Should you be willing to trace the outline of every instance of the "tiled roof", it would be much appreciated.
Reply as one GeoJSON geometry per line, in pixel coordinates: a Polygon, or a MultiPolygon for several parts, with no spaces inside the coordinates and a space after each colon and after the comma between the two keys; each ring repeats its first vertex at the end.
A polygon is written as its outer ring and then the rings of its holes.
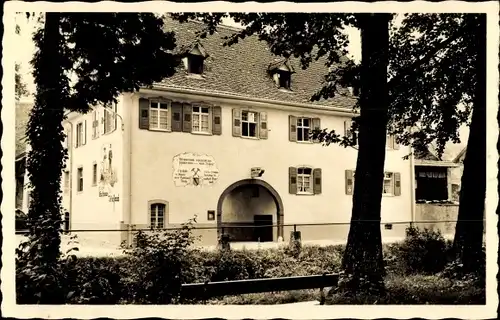
{"type": "MultiPolygon", "coordinates": [[[[212,93],[222,93],[245,97],[255,97],[283,102],[304,103],[349,108],[355,105],[355,97],[337,96],[332,99],[310,102],[312,95],[322,88],[325,82],[324,77],[328,72],[324,59],[312,62],[308,69],[303,70],[298,59],[291,58],[290,63],[296,72],[292,75],[291,91],[279,89],[268,73],[269,66],[280,58],[270,53],[267,43],[258,40],[256,36],[248,37],[231,46],[222,46],[225,40],[221,38],[234,34],[237,29],[220,26],[217,33],[208,36],[204,39],[200,39],[201,44],[209,56],[205,61],[203,78],[187,77],[187,72],[182,64],[175,75],[162,81],[159,85],[174,88],[182,88],[212,93]]],[[[169,18],[165,18],[165,29],[176,32],[177,49],[190,47],[196,40],[195,32],[201,29],[203,25],[197,22],[180,23],[169,18]]]]}
{"type": "Polygon", "coordinates": [[[26,145],[25,134],[26,128],[28,121],[30,112],[34,104],[30,102],[16,102],[16,109],[15,128],[16,132],[15,135],[16,142],[15,151],[15,155],[16,159],[24,153],[26,149],[26,145]]]}

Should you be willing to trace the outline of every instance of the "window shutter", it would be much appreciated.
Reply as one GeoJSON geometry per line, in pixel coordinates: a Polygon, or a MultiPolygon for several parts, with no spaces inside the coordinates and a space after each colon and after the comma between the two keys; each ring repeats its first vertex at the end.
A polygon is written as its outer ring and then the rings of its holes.
{"type": "Polygon", "coordinates": [[[259,131],[259,137],[262,139],[267,139],[268,137],[268,128],[267,113],[265,112],[260,112],[259,118],[260,122],[259,131]]]}
{"type": "Polygon", "coordinates": [[[73,140],[74,140],[73,142],[74,148],[78,148],[80,146],[78,145],[79,139],[79,132],[78,127],[79,129],[79,124],[78,122],[74,128],[75,129],[74,132],[74,136],[73,140]]]}
{"type": "Polygon", "coordinates": [[[149,129],[149,100],[147,99],[142,98],[140,99],[139,100],[139,128],[142,129],[149,129]]]}
{"type": "MultiPolygon", "coordinates": [[[[321,129],[321,122],[320,118],[313,118],[312,121],[312,127],[314,131],[322,130],[321,129]]],[[[313,142],[318,143],[320,142],[319,139],[313,139],[313,142]]]]}
{"type": "Polygon", "coordinates": [[[322,170],[319,168],[315,168],[313,171],[313,178],[314,182],[313,187],[314,194],[321,194],[322,190],[322,170]]]}
{"type": "Polygon", "coordinates": [[[97,116],[97,112],[98,111],[94,110],[92,112],[92,139],[96,139],[97,137],[97,120],[96,122],[97,116]]]}
{"type": "Polygon", "coordinates": [[[351,138],[351,134],[352,135],[350,130],[352,126],[352,120],[348,120],[344,121],[344,135],[349,138],[351,138]]]}
{"type": "Polygon", "coordinates": [[[399,142],[398,144],[396,141],[396,136],[393,136],[393,146],[394,150],[399,150],[400,148],[399,142]]]}
{"type": "Polygon", "coordinates": [[[212,134],[217,135],[221,135],[222,133],[221,116],[222,118],[221,111],[222,113],[221,108],[220,106],[216,106],[212,107],[212,122],[213,120],[212,127],[212,134]]]}
{"type": "Polygon", "coordinates": [[[233,109],[232,110],[232,119],[233,117],[232,126],[232,135],[236,137],[240,137],[241,135],[241,114],[240,109],[235,108],[233,109]]]}
{"type": "Polygon", "coordinates": [[[183,107],[182,103],[176,102],[172,102],[171,107],[171,130],[174,132],[182,132],[182,117],[183,107]]]}
{"type": "Polygon", "coordinates": [[[113,106],[113,112],[112,116],[113,122],[112,122],[113,124],[112,129],[114,132],[117,128],[117,105],[116,102],[113,106]]]}
{"type": "Polygon", "coordinates": [[[297,168],[295,167],[289,167],[289,193],[292,194],[297,194],[297,168]]]}
{"type": "Polygon", "coordinates": [[[83,134],[82,145],[85,145],[86,144],[87,128],[87,120],[84,120],[83,125],[83,134]]]}
{"type": "Polygon", "coordinates": [[[401,194],[401,174],[399,173],[394,173],[394,195],[396,196],[400,196],[401,194]]]}
{"type": "Polygon", "coordinates": [[[353,194],[354,186],[354,178],[353,171],[351,170],[346,170],[345,173],[345,186],[346,190],[345,190],[347,195],[351,195],[353,194]]]}
{"type": "Polygon", "coordinates": [[[192,130],[192,124],[191,120],[192,116],[192,108],[191,104],[185,103],[182,106],[182,110],[183,116],[182,121],[183,119],[182,131],[185,132],[191,132],[192,130]]]}
{"type": "Polygon", "coordinates": [[[293,142],[296,142],[297,140],[297,118],[294,116],[290,115],[289,118],[289,140],[293,142]]]}

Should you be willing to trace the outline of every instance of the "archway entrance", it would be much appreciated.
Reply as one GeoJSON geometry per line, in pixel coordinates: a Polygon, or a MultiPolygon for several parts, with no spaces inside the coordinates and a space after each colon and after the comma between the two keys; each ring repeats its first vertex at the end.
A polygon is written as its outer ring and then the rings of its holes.
{"type": "Polygon", "coordinates": [[[283,212],[284,212],[282,200],[276,190],[265,181],[256,179],[245,179],[234,183],[225,189],[219,199],[217,206],[217,233],[219,237],[223,234],[230,234],[230,240],[235,242],[252,241],[258,241],[263,242],[270,241],[274,241],[283,236],[283,212]]]}

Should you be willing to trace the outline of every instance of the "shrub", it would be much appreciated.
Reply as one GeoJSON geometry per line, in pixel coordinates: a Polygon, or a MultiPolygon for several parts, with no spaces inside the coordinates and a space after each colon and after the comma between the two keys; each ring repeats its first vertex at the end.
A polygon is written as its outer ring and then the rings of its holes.
{"type": "Polygon", "coordinates": [[[167,304],[178,302],[180,294],[181,284],[193,278],[191,269],[192,265],[191,256],[193,249],[191,247],[195,240],[192,233],[194,218],[180,228],[173,231],[161,230],[153,230],[149,233],[139,232],[136,246],[131,249],[125,249],[125,253],[130,257],[130,269],[124,280],[130,291],[129,299],[133,302],[140,303],[167,304]]]}
{"type": "Polygon", "coordinates": [[[439,231],[434,231],[426,229],[422,230],[410,226],[406,231],[406,235],[405,239],[401,244],[399,248],[395,247],[391,248],[395,254],[396,257],[400,256],[403,263],[404,271],[409,274],[418,273],[425,273],[427,274],[439,272],[443,270],[447,262],[448,247],[447,243],[439,231]]]}

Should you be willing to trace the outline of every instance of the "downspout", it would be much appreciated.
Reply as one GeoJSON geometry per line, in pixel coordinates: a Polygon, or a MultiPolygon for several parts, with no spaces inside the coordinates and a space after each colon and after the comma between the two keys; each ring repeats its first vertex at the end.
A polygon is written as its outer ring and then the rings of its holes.
{"type": "Polygon", "coordinates": [[[410,175],[411,195],[411,219],[410,226],[412,227],[415,221],[416,205],[415,174],[414,152],[415,151],[411,143],[410,145],[410,175]]]}
{"type": "Polygon", "coordinates": [[[72,207],[73,201],[72,203],[73,187],[72,189],[73,181],[73,146],[71,142],[72,142],[73,138],[73,124],[72,122],[68,120],[64,120],[63,123],[68,123],[70,126],[70,133],[66,136],[67,141],[67,145],[69,153],[69,210],[68,208],[69,214],[69,230],[71,230],[72,220],[72,207]]]}

